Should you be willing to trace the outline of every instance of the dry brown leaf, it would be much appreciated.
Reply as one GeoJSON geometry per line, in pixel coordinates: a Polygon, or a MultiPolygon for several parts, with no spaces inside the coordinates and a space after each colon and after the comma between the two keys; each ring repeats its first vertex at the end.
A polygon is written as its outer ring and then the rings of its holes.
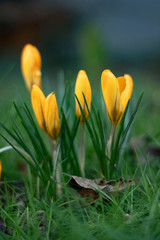
{"type": "Polygon", "coordinates": [[[93,180],[85,178],[74,176],[72,176],[68,183],[71,188],[75,189],[80,196],[84,198],[88,198],[90,204],[94,203],[95,201],[99,199],[99,192],[101,191],[110,196],[116,192],[120,192],[126,189],[127,187],[132,186],[135,184],[133,181],[129,180],[127,181],[122,178],[115,180],[106,181],[106,179],[97,179],[93,180]]]}

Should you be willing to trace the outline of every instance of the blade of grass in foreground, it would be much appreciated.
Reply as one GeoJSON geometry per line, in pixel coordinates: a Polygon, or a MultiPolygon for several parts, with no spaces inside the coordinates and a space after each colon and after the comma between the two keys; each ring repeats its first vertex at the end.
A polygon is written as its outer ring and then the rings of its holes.
{"type": "Polygon", "coordinates": [[[29,109],[25,103],[24,104],[25,108],[24,106],[24,111],[25,111],[29,119],[34,127],[35,132],[37,137],[38,138],[42,148],[47,156],[48,156],[49,153],[48,152],[45,145],[43,140],[39,132],[36,124],[35,121],[34,121],[32,116],[29,110],[29,109]]]}
{"type": "MultiPolygon", "coordinates": [[[[117,165],[119,160],[120,152],[118,148],[119,143],[124,130],[124,128],[125,118],[128,110],[129,102],[128,103],[122,118],[121,121],[118,131],[117,135],[116,132],[116,130],[118,126],[115,127],[115,129],[112,140],[111,149],[110,166],[110,170],[109,175],[110,173],[110,178],[112,178],[115,166],[115,164],[117,165]]],[[[115,177],[117,177],[116,175],[115,177]]]]}
{"type": "Polygon", "coordinates": [[[34,171],[35,173],[36,171],[36,166],[39,171],[41,179],[44,183],[47,181],[46,177],[39,162],[37,160],[33,153],[31,151],[29,147],[27,147],[27,146],[21,139],[18,135],[18,134],[17,132],[17,136],[16,136],[2,124],[0,122],[0,125],[9,135],[10,136],[15,140],[18,145],[20,145],[24,151],[28,154],[33,161],[35,165],[31,164],[29,160],[19,151],[18,150],[5,136],[1,134],[1,135],[8,144],[9,142],[9,145],[13,147],[13,150],[14,148],[16,152],[20,154],[27,163],[28,164],[29,164],[34,171]]]}
{"type": "Polygon", "coordinates": [[[119,129],[117,136],[115,134],[116,139],[113,138],[111,152],[111,157],[110,161],[111,165],[110,170],[110,177],[112,178],[115,167],[114,166],[118,164],[119,159],[121,150],[124,142],[126,138],[128,132],[134,119],[136,115],[143,97],[143,92],[142,92],[138,100],[135,108],[125,129],[124,128],[124,123],[128,108],[129,104],[129,102],[127,106],[127,107],[123,116],[120,124],[119,129]]]}
{"type": "Polygon", "coordinates": [[[43,165],[44,169],[45,167],[45,171],[49,177],[51,174],[51,170],[53,169],[49,168],[48,163],[48,159],[46,157],[45,153],[43,153],[43,149],[40,146],[39,142],[39,138],[37,139],[34,133],[35,133],[34,125],[32,125],[32,122],[27,122],[27,119],[24,118],[20,112],[20,111],[16,105],[17,104],[14,104],[15,108],[23,126],[28,135],[33,147],[34,147],[34,149],[37,155],[37,159],[41,165],[42,161],[42,158],[44,162],[43,165]]]}
{"type": "Polygon", "coordinates": [[[62,118],[62,123],[67,134],[69,143],[69,147],[67,143],[67,146],[66,153],[64,157],[65,158],[69,159],[69,158],[71,151],[73,155],[74,163],[71,157],[71,163],[74,168],[75,175],[76,174],[81,175],[80,173],[80,169],[77,157],[75,152],[74,145],[74,141],[78,128],[80,120],[79,122],[76,117],[73,125],[72,131],[71,132],[68,124],[68,122],[65,115],[62,107],[61,106],[62,118]]]}
{"type": "Polygon", "coordinates": [[[133,112],[129,121],[123,133],[119,147],[119,150],[121,148],[123,144],[127,134],[129,130],[134,119],[136,115],[142,100],[144,92],[142,92],[137,102],[134,112],[133,112]]]}

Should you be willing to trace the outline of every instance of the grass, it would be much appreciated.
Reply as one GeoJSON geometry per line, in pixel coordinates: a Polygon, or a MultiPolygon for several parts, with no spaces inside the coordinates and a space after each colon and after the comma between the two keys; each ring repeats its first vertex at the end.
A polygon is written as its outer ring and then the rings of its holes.
{"type": "Polygon", "coordinates": [[[160,230],[159,225],[159,196],[160,198],[159,183],[160,178],[158,173],[155,177],[155,169],[148,164],[145,170],[143,168],[139,167],[135,176],[137,183],[133,188],[127,189],[123,192],[112,197],[112,202],[104,203],[101,198],[92,206],[88,205],[84,200],[79,198],[66,187],[63,199],[55,201],[44,197],[39,198],[37,195],[36,186],[31,187],[29,183],[25,182],[26,192],[24,193],[27,200],[22,206],[21,204],[14,195],[7,197],[7,187],[5,191],[6,202],[0,213],[1,217],[6,221],[8,233],[12,234],[12,238],[1,233],[2,239],[84,239],[150,239],[159,239],[160,230]],[[32,188],[34,192],[30,192],[32,188]]]}
{"type": "MultiPolygon", "coordinates": [[[[85,199],[79,197],[73,189],[69,188],[67,182],[69,177],[64,175],[63,189],[64,193],[62,197],[57,199],[53,195],[48,196],[47,191],[47,184],[44,188],[39,178],[32,174],[30,168],[23,165],[24,169],[17,164],[22,161],[22,157],[12,150],[5,152],[0,155],[2,162],[3,170],[2,174],[3,178],[0,184],[0,229],[4,228],[6,223],[6,229],[5,234],[0,230],[0,240],[11,239],[19,240],[24,239],[62,239],[67,240],[82,239],[86,240],[105,239],[111,240],[128,239],[143,239],[147,240],[154,239],[160,239],[160,189],[159,185],[160,181],[160,169],[159,156],[148,152],[147,149],[148,145],[139,145],[133,144],[132,153],[129,144],[127,144],[117,172],[117,177],[122,177],[125,179],[131,179],[135,181],[135,185],[115,194],[111,196],[111,201],[104,201],[102,192],[94,205],[89,205],[85,199]]],[[[152,145],[159,146],[160,142],[159,127],[159,118],[158,113],[159,109],[158,98],[155,100],[158,91],[157,82],[152,82],[152,95],[143,81],[138,85],[135,79],[135,89],[132,104],[135,105],[140,92],[144,90],[144,98],[130,132],[130,138],[144,134],[152,137],[152,145]],[[148,109],[152,109],[152,115],[148,114],[148,109]]],[[[14,87],[15,94],[5,88],[3,99],[6,99],[5,104],[1,107],[2,117],[1,121],[12,131],[13,121],[17,123],[20,130],[24,135],[25,141],[29,140],[21,125],[11,103],[13,96],[17,96],[17,91],[14,87]],[[7,108],[12,120],[5,113],[7,108]],[[5,97],[5,90],[8,95],[8,102],[5,97]]],[[[91,140],[87,131],[85,131],[86,143],[86,176],[93,179],[99,177],[99,170],[98,160],[91,140]]],[[[70,144],[68,137],[75,122],[66,113],[68,110],[66,105],[64,109],[66,118],[70,121],[68,132],[65,133],[66,143],[70,148],[70,153],[74,160],[73,144],[70,144]]],[[[30,109],[30,102],[26,92],[21,83],[17,86],[22,89],[15,100],[24,98],[21,102],[25,101],[30,109]]],[[[79,139],[79,129],[77,135],[74,139],[74,150],[77,154],[79,139]]],[[[7,145],[1,137],[0,143],[2,147],[7,145]]],[[[68,154],[67,149],[64,148],[64,157],[68,154]]],[[[105,129],[109,129],[109,121],[105,127],[105,129]]],[[[70,112],[74,114],[74,105],[70,112]]],[[[44,137],[42,131],[38,132],[44,137]]],[[[68,162],[65,166],[68,170],[68,162]]],[[[3,135],[6,133],[1,129],[3,135]]]]}

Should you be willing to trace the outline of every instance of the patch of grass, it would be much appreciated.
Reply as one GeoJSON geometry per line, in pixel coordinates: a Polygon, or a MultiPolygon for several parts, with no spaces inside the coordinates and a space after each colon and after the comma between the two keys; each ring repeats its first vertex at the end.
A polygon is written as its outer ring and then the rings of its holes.
{"type": "MultiPolygon", "coordinates": [[[[114,240],[143,239],[147,240],[154,239],[160,239],[160,207],[159,203],[160,197],[160,171],[159,156],[153,155],[147,151],[147,147],[134,145],[131,153],[129,141],[123,147],[124,154],[120,160],[117,172],[117,177],[122,177],[125,179],[131,179],[135,181],[135,185],[115,194],[110,196],[111,201],[104,201],[102,192],[98,200],[93,205],[89,205],[86,200],[82,198],[72,189],[67,184],[70,175],[76,171],[76,175],[81,175],[77,167],[76,168],[79,143],[79,129],[75,127],[77,123],[75,119],[71,117],[74,110],[74,105],[73,103],[70,115],[68,105],[62,108],[63,125],[65,130],[62,134],[61,140],[64,140],[63,151],[59,153],[63,156],[64,163],[63,174],[63,195],[56,199],[52,194],[48,195],[47,191],[49,187],[45,181],[45,188],[42,184],[39,177],[34,174],[26,164],[23,165],[24,169],[17,168],[18,163],[22,162],[22,158],[15,151],[11,150],[0,155],[2,162],[2,180],[0,184],[0,240],[10,239],[19,240],[24,239],[33,240],[47,239],[56,239],[73,240],[78,239],[95,240],[114,240]],[[73,169],[69,173],[68,169],[73,169]],[[74,135],[76,131],[76,138],[74,135]]],[[[159,106],[155,99],[154,92],[157,94],[157,83],[153,83],[152,93],[154,95],[150,98],[150,92],[146,89],[146,84],[141,84],[138,88],[144,91],[144,98],[132,127],[131,136],[143,134],[149,134],[152,138],[152,144],[159,147],[160,143],[158,134],[159,130],[159,115],[158,117],[159,106]],[[147,112],[152,108],[153,114],[151,115],[147,112]]],[[[13,121],[17,123],[19,131],[23,133],[24,139],[29,145],[29,150],[34,152],[36,159],[40,160],[44,153],[43,147],[39,148],[30,146],[29,139],[22,128],[18,119],[18,113],[14,112],[10,100],[14,94],[10,91],[8,103],[1,108],[3,114],[1,120],[11,131],[13,121]],[[5,109],[11,110],[10,115],[14,121],[9,120],[5,113],[5,109]]],[[[85,132],[86,140],[86,177],[91,178],[96,178],[100,176],[99,166],[96,153],[92,143],[91,137],[86,128],[85,132]]],[[[47,145],[47,140],[41,130],[38,130],[46,147],[47,145]]],[[[32,112],[29,98],[25,92],[25,101],[32,112]]],[[[134,94],[133,105],[137,102],[138,90],[136,89],[134,94]]],[[[104,127],[104,131],[107,135],[109,131],[109,122],[104,127]]],[[[95,110],[102,102],[98,100],[95,104],[95,110]]],[[[6,143],[1,139],[0,145],[5,147],[6,143]]],[[[103,113],[103,107],[100,107],[100,114],[103,113]]],[[[69,94],[74,89],[67,89],[69,94]]],[[[68,104],[72,101],[67,98],[68,104]]],[[[49,147],[44,151],[49,152],[49,147]]],[[[22,85],[23,93],[25,91],[22,85]]],[[[4,135],[4,131],[0,132],[4,135]]],[[[31,137],[32,131],[29,133],[31,137]]]]}
{"type": "MultiPolygon", "coordinates": [[[[5,220],[7,228],[7,233],[12,235],[12,239],[95,239],[120,239],[159,239],[160,235],[159,224],[160,217],[159,210],[159,200],[160,196],[159,183],[160,178],[157,172],[156,177],[155,176],[157,166],[151,168],[148,164],[147,168],[138,167],[135,174],[135,178],[136,182],[135,186],[125,190],[124,192],[118,193],[111,197],[113,201],[103,202],[101,198],[92,206],[90,205],[84,200],[76,195],[74,191],[72,191],[65,186],[65,192],[62,198],[56,201],[52,199],[45,198],[42,192],[37,199],[37,186],[32,186],[33,193],[31,187],[27,181],[25,183],[25,187],[22,191],[23,195],[19,195],[19,201],[17,201],[18,193],[14,189],[14,194],[8,196],[6,188],[3,194],[6,199],[5,203],[1,206],[0,217],[5,220]]],[[[0,236],[5,236],[1,232],[0,236]]],[[[12,190],[14,188],[12,184],[12,190]]]]}

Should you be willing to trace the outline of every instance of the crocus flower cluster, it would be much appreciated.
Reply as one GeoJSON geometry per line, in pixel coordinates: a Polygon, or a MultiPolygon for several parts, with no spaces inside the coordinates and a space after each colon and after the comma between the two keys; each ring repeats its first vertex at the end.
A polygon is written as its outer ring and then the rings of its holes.
{"type": "MultiPolygon", "coordinates": [[[[31,91],[31,97],[33,109],[37,119],[39,125],[46,133],[50,135],[52,139],[56,140],[60,130],[60,123],[56,98],[54,93],[49,94],[46,99],[41,89],[41,57],[38,49],[30,44],[27,44],[24,48],[22,52],[21,63],[22,73],[29,91],[31,91]]],[[[126,74],[124,76],[116,78],[113,73],[109,70],[103,70],[101,78],[101,84],[103,96],[105,103],[108,115],[112,123],[119,124],[123,115],[129,100],[131,98],[133,87],[133,81],[130,75],[126,74]]],[[[75,94],[77,97],[81,106],[86,119],[89,117],[89,112],[91,108],[91,88],[89,80],[85,71],[81,70],[78,74],[75,86],[75,94]],[[84,98],[84,95],[88,106],[88,110],[84,98]]],[[[78,118],[80,118],[81,123],[85,123],[78,103],[76,99],[76,114],[78,118]]]]}
{"type": "Polygon", "coordinates": [[[39,125],[41,129],[42,129],[54,140],[56,140],[58,136],[60,129],[60,121],[58,112],[58,108],[56,98],[54,93],[50,93],[46,98],[43,93],[41,89],[41,56],[37,48],[30,44],[25,45],[25,46],[22,51],[21,60],[21,67],[23,76],[27,87],[30,92],[31,90],[31,100],[33,109],[39,125]]]}

